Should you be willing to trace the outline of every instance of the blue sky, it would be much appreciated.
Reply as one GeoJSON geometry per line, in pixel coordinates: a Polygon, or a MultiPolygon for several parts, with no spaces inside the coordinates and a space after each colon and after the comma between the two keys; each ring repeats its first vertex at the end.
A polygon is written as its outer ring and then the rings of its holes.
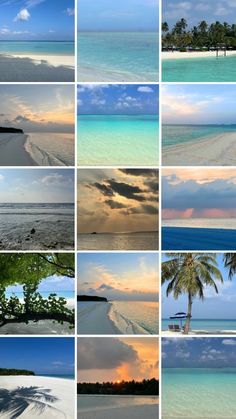
{"type": "Polygon", "coordinates": [[[0,349],[1,367],[32,370],[36,375],[45,374],[74,374],[74,338],[19,338],[0,338],[0,349]]]}
{"type": "Polygon", "coordinates": [[[78,112],[82,114],[157,114],[158,110],[159,94],[158,95],[159,89],[157,85],[148,85],[144,84],[140,85],[109,85],[105,84],[103,85],[88,84],[84,85],[79,85],[77,89],[78,95],[77,104],[78,102],[78,112]]]}
{"type": "MultiPolygon", "coordinates": [[[[224,268],[223,258],[223,254],[218,254],[217,257],[218,267],[222,274],[224,280],[223,284],[216,280],[219,293],[217,295],[212,287],[206,287],[204,292],[205,298],[203,301],[196,298],[193,303],[192,312],[193,319],[236,319],[236,311],[235,307],[236,303],[236,282],[234,277],[231,282],[228,278],[228,270],[224,268]]],[[[176,313],[179,312],[186,312],[187,308],[187,295],[182,296],[176,300],[173,298],[172,294],[166,297],[166,290],[168,283],[162,286],[162,318],[168,319],[176,313]]],[[[169,260],[166,255],[163,255],[162,260],[164,261],[169,260]]]]}
{"type": "Polygon", "coordinates": [[[120,0],[116,1],[112,0],[101,0],[97,1],[91,0],[80,0],[78,7],[78,30],[81,31],[153,31],[157,30],[158,20],[158,0],[120,0]]]}
{"type": "Polygon", "coordinates": [[[73,170],[37,169],[34,170],[30,169],[0,169],[0,203],[70,203],[74,202],[74,175],[73,170]]]}
{"type": "Polygon", "coordinates": [[[2,0],[0,3],[0,40],[74,40],[74,0],[2,0]]]}
{"type": "Polygon", "coordinates": [[[158,297],[158,256],[153,253],[131,253],[127,254],[97,253],[83,253],[78,255],[78,294],[96,295],[105,297],[109,299],[120,300],[128,300],[157,301],[158,297]]]}
{"type": "Polygon", "coordinates": [[[209,368],[236,367],[236,353],[235,349],[236,345],[236,338],[208,338],[206,337],[202,338],[196,337],[198,338],[173,338],[168,339],[166,338],[162,339],[162,364],[164,368],[209,368]]]}
{"type": "Polygon", "coordinates": [[[235,19],[236,5],[235,0],[208,0],[207,2],[203,0],[195,1],[197,0],[164,0],[162,3],[163,13],[162,20],[167,21],[170,27],[171,27],[175,24],[178,19],[184,18],[188,21],[190,28],[195,25],[198,25],[201,20],[206,20],[208,24],[216,21],[232,23],[235,23],[235,19]]]}
{"type": "MultiPolygon", "coordinates": [[[[64,277],[55,275],[42,280],[39,285],[38,290],[40,292],[55,292],[55,293],[63,291],[70,291],[74,292],[75,288],[75,280],[72,278],[64,277]]],[[[7,287],[6,291],[7,293],[22,292],[24,286],[16,285],[15,286],[11,286],[7,287]]]]}
{"type": "Polygon", "coordinates": [[[162,88],[162,106],[163,124],[236,124],[236,86],[232,85],[206,85],[190,85],[177,85],[171,84],[173,85],[164,85],[162,88]]]}

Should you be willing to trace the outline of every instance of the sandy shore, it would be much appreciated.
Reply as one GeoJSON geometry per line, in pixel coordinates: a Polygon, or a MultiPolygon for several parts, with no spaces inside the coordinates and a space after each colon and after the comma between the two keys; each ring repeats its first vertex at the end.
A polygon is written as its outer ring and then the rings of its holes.
{"type": "Polygon", "coordinates": [[[110,309],[110,304],[106,302],[91,302],[90,304],[78,303],[78,334],[120,334],[121,332],[116,328],[114,324],[109,318],[108,313],[110,309]]]}
{"type": "Polygon", "coordinates": [[[163,165],[170,166],[168,165],[181,166],[199,166],[203,165],[224,166],[228,165],[232,166],[236,164],[236,132],[228,132],[209,138],[200,138],[197,140],[187,142],[176,145],[163,148],[162,157],[163,165]]]}
{"type": "MultiPolygon", "coordinates": [[[[147,401],[145,404],[145,396],[100,396],[84,396],[79,396],[83,404],[83,399],[89,398],[89,407],[85,408],[79,407],[77,411],[80,419],[139,419],[157,419],[159,414],[158,398],[156,397],[147,396],[147,401]],[[100,398],[102,402],[97,405],[95,399],[100,398]],[[110,397],[111,402],[107,403],[110,397]],[[150,403],[151,398],[154,400],[150,403]],[[104,402],[104,405],[101,403],[104,402]]],[[[80,401],[78,399],[78,407],[80,401]]]]}
{"type": "Polygon", "coordinates": [[[65,379],[35,376],[1,376],[0,393],[0,415],[1,419],[23,418],[28,419],[39,417],[42,419],[50,419],[54,418],[59,419],[74,419],[74,381],[65,379]]]}
{"type": "Polygon", "coordinates": [[[28,82],[74,82],[74,56],[62,55],[47,55],[47,56],[24,54],[0,54],[0,66],[1,70],[0,77],[0,82],[21,82],[19,81],[28,82]]]}
{"type": "Polygon", "coordinates": [[[27,135],[23,134],[6,133],[6,134],[0,133],[0,166],[32,166],[37,165],[36,163],[30,156],[25,149],[25,143],[27,139],[27,135]]]}
{"type": "MultiPolygon", "coordinates": [[[[177,51],[171,52],[172,51],[168,52],[163,52],[162,51],[161,56],[163,60],[174,59],[182,59],[197,58],[216,57],[216,51],[201,51],[185,52],[181,52],[177,51]]],[[[236,51],[227,51],[227,56],[236,56],[236,51]]],[[[219,56],[224,56],[224,51],[219,51],[219,56]]]]}
{"type": "MultiPolygon", "coordinates": [[[[219,330],[215,331],[199,330],[192,330],[187,334],[190,335],[213,335],[217,334],[228,335],[236,335],[236,330],[219,330]]],[[[169,336],[167,337],[174,336],[182,336],[187,337],[185,336],[187,335],[182,332],[174,332],[167,330],[163,330],[162,332],[163,336],[169,336]]]]}

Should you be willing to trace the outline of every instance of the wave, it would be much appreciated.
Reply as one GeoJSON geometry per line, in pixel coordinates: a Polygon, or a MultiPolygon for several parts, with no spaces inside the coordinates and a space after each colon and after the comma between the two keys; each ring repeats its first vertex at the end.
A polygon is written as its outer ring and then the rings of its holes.
{"type": "Polygon", "coordinates": [[[70,142],[68,138],[70,134],[41,133],[35,133],[27,135],[27,139],[25,143],[25,149],[30,156],[36,163],[37,165],[50,166],[68,166],[73,165],[73,144],[74,142],[72,138],[70,142]]]}
{"type": "Polygon", "coordinates": [[[150,331],[137,323],[127,318],[114,307],[114,304],[110,303],[110,309],[108,313],[108,315],[110,319],[118,330],[123,334],[150,334],[150,331]]]}

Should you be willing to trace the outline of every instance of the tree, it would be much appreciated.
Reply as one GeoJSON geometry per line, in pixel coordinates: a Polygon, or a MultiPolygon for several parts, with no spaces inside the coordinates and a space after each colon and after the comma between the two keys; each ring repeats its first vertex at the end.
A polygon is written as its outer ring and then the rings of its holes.
{"type": "Polygon", "coordinates": [[[232,280],[232,278],[236,273],[236,253],[225,253],[224,258],[224,263],[225,267],[229,270],[229,279],[232,280]]]}
{"type": "Polygon", "coordinates": [[[163,22],[162,25],[162,32],[167,33],[169,31],[169,27],[167,22],[163,22]]]}
{"type": "Polygon", "coordinates": [[[218,289],[214,279],[224,282],[220,271],[217,266],[216,254],[188,253],[184,253],[172,254],[170,253],[166,255],[171,259],[162,263],[162,284],[168,283],[166,292],[167,298],[172,292],[175,299],[179,299],[179,296],[186,293],[188,297],[188,305],[185,325],[184,328],[184,333],[188,334],[190,329],[190,323],[192,315],[192,306],[194,298],[199,297],[197,298],[204,299],[204,286],[210,286],[214,288],[216,293],[218,293],[218,289]]]}

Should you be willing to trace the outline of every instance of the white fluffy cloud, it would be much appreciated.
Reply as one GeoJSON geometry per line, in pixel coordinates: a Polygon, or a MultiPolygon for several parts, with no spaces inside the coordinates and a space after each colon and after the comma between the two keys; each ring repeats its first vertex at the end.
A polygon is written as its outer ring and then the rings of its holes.
{"type": "Polygon", "coordinates": [[[19,21],[28,21],[31,15],[30,14],[27,9],[22,9],[17,15],[14,19],[14,22],[19,21]]]}
{"type": "Polygon", "coordinates": [[[235,346],[236,344],[236,340],[234,339],[224,339],[222,342],[223,345],[235,346]]]}
{"type": "Polygon", "coordinates": [[[65,12],[66,12],[68,16],[73,16],[75,13],[75,9],[71,8],[67,8],[65,12]]]}
{"type": "Polygon", "coordinates": [[[137,91],[143,93],[150,93],[154,92],[152,88],[148,86],[142,86],[138,87],[137,91]]]}

